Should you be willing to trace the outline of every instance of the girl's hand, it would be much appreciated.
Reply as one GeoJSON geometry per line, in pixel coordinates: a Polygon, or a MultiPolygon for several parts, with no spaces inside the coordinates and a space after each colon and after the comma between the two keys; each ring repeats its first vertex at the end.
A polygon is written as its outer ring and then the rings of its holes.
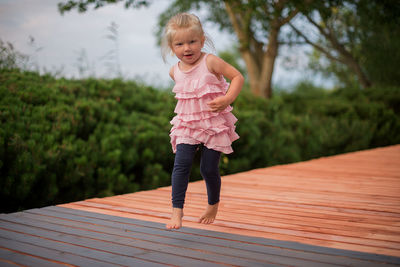
{"type": "Polygon", "coordinates": [[[207,104],[210,108],[212,112],[220,112],[224,110],[230,104],[226,96],[220,96],[207,103],[207,104]]]}
{"type": "Polygon", "coordinates": [[[238,70],[218,57],[213,55],[209,55],[206,59],[207,67],[209,71],[218,77],[221,75],[229,79],[231,82],[227,92],[224,96],[218,97],[207,104],[213,112],[218,112],[223,111],[226,107],[234,102],[242,88],[244,81],[243,77],[238,70]]]}

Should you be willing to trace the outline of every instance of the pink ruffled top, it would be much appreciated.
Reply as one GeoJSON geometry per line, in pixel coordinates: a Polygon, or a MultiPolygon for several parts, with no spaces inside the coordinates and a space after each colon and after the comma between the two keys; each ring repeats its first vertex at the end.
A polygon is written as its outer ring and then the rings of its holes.
{"type": "Polygon", "coordinates": [[[231,145],[233,141],[238,139],[239,137],[235,131],[235,126],[236,118],[231,112],[233,107],[229,106],[224,110],[220,112],[211,112],[207,103],[217,97],[225,95],[229,85],[223,77],[218,78],[208,70],[206,63],[207,53],[197,65],[187,71],[183,71],[179,69],[178,62],[173,68],[173,72],[175,83],[173,90],[175,97],[178,101],[174,111],[177,115],[171,120],[172,127],[170,133],[172,149],[176,154],[176,145],[181,143],[190,144],[203,144],[208,148],[228,154],[233,152],[231,145]]]}

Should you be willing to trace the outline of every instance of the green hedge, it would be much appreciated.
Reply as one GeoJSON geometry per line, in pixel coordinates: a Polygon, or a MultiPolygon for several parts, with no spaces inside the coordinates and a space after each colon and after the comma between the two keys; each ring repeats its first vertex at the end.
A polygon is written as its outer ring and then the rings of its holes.
{"type": "MultiPolygon", "coordinates": [[[[130,81],[93,79],[79,80],[56,79],[50,76],[16,70],[0,70],[0,173],[1,177],[0,186],[1,212],[7,212],[110,195],[149,189],[170,184],[170,175],[173,163],[173,155],[169,139],[170,121],[174,115],[175,100],[170,92],[162,91],[130,81]]],[[[399,88],[373,88],[368,90],[346,89],[331,91],[319,89],[307,84],[301,84],[293,93],[278,93],[270,100],[260,99],[243,90],[234,105],[234,114],[238,117],[237,130],[241,138],[232,145],[236,153],[223,156],[221,162],[222,175],[252,169],[374,147],[400,143],[399,88]]],[[[192,179],[200,179],[197,163],[192,170],[192,179]]]]}
{"type": "Polygon", "coordinates": [[[2,71],[0,78],[0,117],[2,126],[0,132],[1,201],[2,211],[9,211],[77,200],[97,196],[106,196],[169,184],[169,175],[173,159],[169,142],[169,118],[173,117],[174,99],[168,94],[132,82],[97,80],[91,79],[79,81],[61,79],[57,80],[49,76],[40,76],[35,73],[22,73],[18,71],[2,71]]]}
{"type": "Polygon", "coordinates": [[[373,88],[366,91],[355,89],[343,89],[331,91],[316,88],[309,84],[300,84],[294,92],[288,93],[283,92],[276,95],[270,100],[256,98],[249,94],[242,94],[235,103],[235,111],[239,121],[237,129],[242,138],[235,144],[235,148],[238,152],[231,157],[230,164],[224,167],[232,172],[284,163],[288,163],[347,152],[400,143],[400,117],[397,109],[400,105],[400,88],[373,88]]]}

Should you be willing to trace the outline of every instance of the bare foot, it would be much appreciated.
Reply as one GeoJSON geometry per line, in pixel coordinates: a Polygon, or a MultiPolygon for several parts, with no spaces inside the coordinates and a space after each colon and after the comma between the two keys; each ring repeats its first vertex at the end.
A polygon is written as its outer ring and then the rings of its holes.
{"type": "Polygon", "coordinates": [[[173,208],[171,217],[170,221],[166,224],[166,228],[169,229],[178,229],[182,227],[182,221],[183,213],[183,209],[177,208],[173,208]]]}
{"type": "Polygon", "coordinates": [[[219,203],[217,203],[213,205],[208,205],[206,210],[204,214],[200,217],[198,222],[200,223],[209,224],[213,223],[216,217],[218,210],[219,203]]]}

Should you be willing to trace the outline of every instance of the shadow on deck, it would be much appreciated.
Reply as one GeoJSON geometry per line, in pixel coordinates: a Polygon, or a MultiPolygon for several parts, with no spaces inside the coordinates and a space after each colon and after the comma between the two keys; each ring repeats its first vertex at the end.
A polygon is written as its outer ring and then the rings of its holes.
{"type": "Polygon", "coordinates": [[[155,266],[160,265],[200,266],[225,265],[258,266],[282,265],[291,266],[313,266],[348,265],[355,266],[400,265],[400,145],[317,159],[305,162],[254,170],[223,177],[220,208],[216,222],[211,225],[201,225],[196,221],[206,205],[206,193],[203,181],[194,182],[189,185],[185,207],[184,227],[177,231],[167,231],[164,226],[170,215],[170,187],[99,199],[90,199],[83,201],[11,214],[0,214],[0,266],[14,266],[18,264],[32,266],[58,266],[67,264],[82,266],[155,266]]]}

